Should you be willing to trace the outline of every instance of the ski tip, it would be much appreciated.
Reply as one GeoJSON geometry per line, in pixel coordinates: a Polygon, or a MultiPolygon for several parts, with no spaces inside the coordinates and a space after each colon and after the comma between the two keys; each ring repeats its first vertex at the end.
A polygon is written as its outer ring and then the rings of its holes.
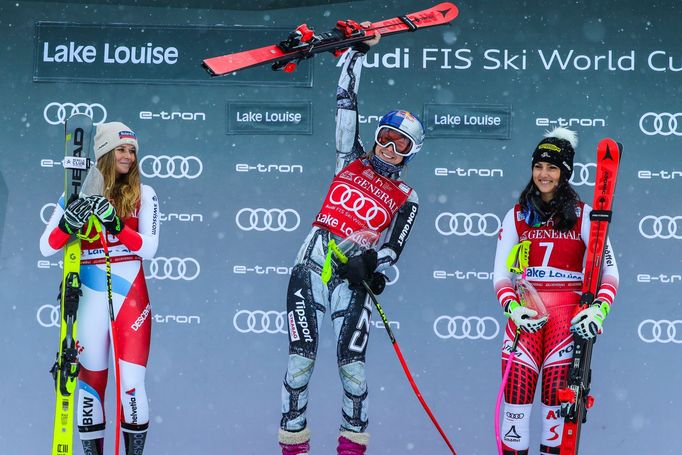
{"type": "Polygon", "coordinates": [[[204,70],[212,77],[215,77],[219,75],[215,73],[211,67],[207,62],[207,60],[204,60],[201,65],[204,70]]]}
{"type": "Polygon", "coordinates": [[[622,155],[623,148],[623,144],[611,138],[607,137],[599,141],[598,148],[605,148],[609,150],[613,149],[618,151],[618,158],[622,155]]]}
{"type": "Polygon", "coordinates": [[[453,3],[449,2],[445,2],[439,4],[434,7],[435,10],[439,12],[443,15],[443,19],[448,22],[453,20],[457,17],[459,13],[459,8],[453,3]]]}

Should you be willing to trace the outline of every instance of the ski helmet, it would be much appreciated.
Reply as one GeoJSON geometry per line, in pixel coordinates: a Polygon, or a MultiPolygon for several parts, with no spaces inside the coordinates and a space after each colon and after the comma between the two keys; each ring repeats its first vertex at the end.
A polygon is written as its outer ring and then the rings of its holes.
{"type": "Polygon", "coordinates": [[[425,135],[423,125],[417,116],[405,110],[396,110],[386,113],[380,120],[375,133],[375,143],[383,144],[379,141],[381,129],[386,129],[395,130],[408,138],[412,144],[402,153],[394,141],[390,141],[394,146],[394,150],[400,155],[404,157],[401,166],[407,164],[415,154],[419,152],[422,148],[425,135]]]}

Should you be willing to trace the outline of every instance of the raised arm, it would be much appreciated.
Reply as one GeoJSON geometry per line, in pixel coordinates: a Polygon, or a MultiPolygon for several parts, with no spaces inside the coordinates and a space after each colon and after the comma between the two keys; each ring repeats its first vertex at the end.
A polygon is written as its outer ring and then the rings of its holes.
{"type": "Polygon", "coordinates": [[[361,73],[366,54],[351,48],[340,58],[344,59],[337,89],[336,102],[337,106],[336,119],[336,174],[352,161],[364,155],[364,149],[359,136],[359,128],[357,96],[361,73]]]}

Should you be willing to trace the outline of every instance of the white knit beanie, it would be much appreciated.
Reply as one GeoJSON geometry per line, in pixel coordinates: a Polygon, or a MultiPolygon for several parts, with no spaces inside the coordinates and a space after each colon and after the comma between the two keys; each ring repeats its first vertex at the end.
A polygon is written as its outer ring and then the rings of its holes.
{"type": "Polygon", "coordinates": [[[139,147],[136,135],[128,126],[120,122],[111,122],[98,125],[94,141],[95,155],[96,161],[110,151],[123,144],[130,144],[134,146],[139,153],[139,147]]]}

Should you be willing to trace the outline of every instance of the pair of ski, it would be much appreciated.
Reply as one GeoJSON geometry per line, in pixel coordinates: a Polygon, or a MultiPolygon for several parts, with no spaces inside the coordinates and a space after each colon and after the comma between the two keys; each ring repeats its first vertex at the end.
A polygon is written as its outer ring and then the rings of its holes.
{"type": "Polygon", "coordinates": [[[372,23],[366,27],[353,20],[338,21],[336,27],[330,31],[318,34],[304,23],[291,33],[287,39],[275,45],[205,59],[201,65],[213,77],[226,75],[249,68],[266,64],[272,64],[272,69],[293,72],[299,62],[322,52],[330,52],[336,56],[340,55],[348,48],[358,43],[372,39],[378,34],[385,36],[407,32],[412,32],[426,28],[447,24],[457,17],[458,9],[453,3],[445,2],[424,10],[372,23]]]}
{"type": "MultiPolygon", "coordinates": [[[[115,453],[119,454],[121,413],[120,392],[120,380],[117,350],[111,278],[111,267],[106,236],[98,220],[92,214],[88,226],[88,232],[84,235],[79,234],[71,237],[64,248],[63,272],[59,298],[60,302],[60,340],[56,361],[51,370],[55,382],[56,400],[53,435],[52,455],[71,455],[76,452],[73,447],[73,431],[75,394],[79,370],[77,338],[77,314],[79,299],[82,294],[80,276],[81,240],[93,241],[99,237],[105,254],[107,289],[110,319],[110,332],[115,362],[116,394],[116,434],[115,453]],[[88,237],[93,228],[96,232],[94,237],[88,237]]],[[[76,114],[65,121],[65,155],[63,164],[65,171],[64,202],[65,206],[80,196],[92,194],[101,194],[101,188],[87,188],[93,179],[86,180],[91,163],[93,130],[92,119],[85,114],[76,114]]]]}
{"type": "MultiPolygon", "coordinates": [[[[590,215],[590,232],[586,252],[585,269],[581,292],[580,309],[588,307],[594,301],[600,286],[609,225],[611,221],[613,200],[622,150],[622,145],[608,137],[599,142],[597,150],[596,177],[592,211],[590,215]]],[[[569,369],[567,387],[558,391],[558,395],[561,402],[560,416],[564,418],[564,426],[559,455],[577,455],[582,424],[586,422],[586,412],[594,403],[593,397],[589,395],[591,379],[591,359],[594,340],[586,340],[574,334],[574,345],[573,356],[569,369]]],[[[519,332],[518,331],[508,357],[508,361],[500,391],[502,395],[517,346],[519,332]]],[[[498,448],[498,452],[502,455],[500,428],[496,417],[495,429],[498,448]]],[[[497,411],[499,416],[499,398],[497,411]]]]}

